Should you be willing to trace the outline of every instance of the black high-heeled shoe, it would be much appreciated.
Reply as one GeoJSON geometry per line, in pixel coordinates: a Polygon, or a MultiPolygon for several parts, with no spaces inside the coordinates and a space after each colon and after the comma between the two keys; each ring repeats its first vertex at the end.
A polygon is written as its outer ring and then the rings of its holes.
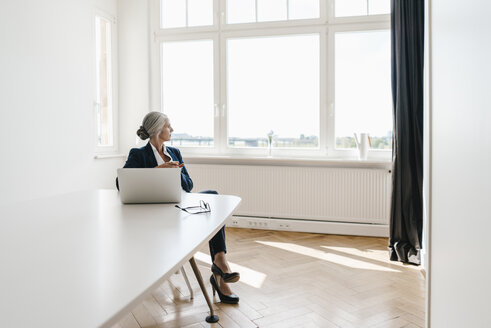
{"type": "Polygon", "coordinates": [[[225,283],[233,283],[237,282],[240,278],[240,273],[236,272],[230,273],[224,273],[217,265],[213,263],[211,268],[212,272],[221,276],[225,283]]]}
{"type": "Polygon", "coordinates": [[[213,292],[213,296],[215,296],[215,292],[217,292],[221,302],[223,303],[230,304],[237,304],[239,301],[239,297],[233,293],[230,295],[226,295],[222,293],[218,287],[218,284],[215,279],[214,275],[211,275],[210,280],[210,284],[211,282],[213,292]]]}

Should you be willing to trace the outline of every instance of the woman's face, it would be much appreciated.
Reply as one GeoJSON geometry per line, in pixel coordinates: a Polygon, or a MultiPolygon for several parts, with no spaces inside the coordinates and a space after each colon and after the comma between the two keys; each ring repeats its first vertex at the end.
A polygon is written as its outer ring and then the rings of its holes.
{"type": "Polygon", "coordinates": [[[158,136],[159,138],[162,142],[170,141],[172,132],[174,131],[170,123],[170,119],[166,119],[163,127],[158,136]]]}

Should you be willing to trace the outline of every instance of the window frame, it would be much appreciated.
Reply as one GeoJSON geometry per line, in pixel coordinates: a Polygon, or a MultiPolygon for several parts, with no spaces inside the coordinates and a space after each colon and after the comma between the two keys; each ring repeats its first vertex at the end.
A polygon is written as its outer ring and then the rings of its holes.
{"type": "MultiPolygon", "coordinates": [[[[221,89],[222,92],[221,103],[226,109],[222,114],[222,131],[224,147],[221,151],[231,156],[243,155],[264,156],[267,152],[267,148],[263,147],[228,147],[228,135],[227,126],[228,114],[227,71],[226,41],[229,39],[235,39],[257,37],[300,35],[318,34],[320,42],[320,58],[319,63],[321,72],[325,66],[325,51],[321,45],[326,43],[321,40],[326,37],[326,29],[321,26],[313,26],[309,27],[301,26],[303,27],[293,29],[289,28],[276,28],[265,31],[259,29],[255,30],[239,31],[229,31],[221,33],[221,56],[224,60],[221,60],[221,80],[222,84],[221,89]]],[[[325,113],[325,94],[321,91],[325,90],[326,86],[322,79],[321,73],[319,71],[319,111],[319,147],[313,148],[273,148],[272,152],[274,156],[283,157],[287,157],[294,153],[299,156],[322,156],[324,145],[322,140],[325,129],[324,124],[325,120],[322,119],[322,114],[325,113]]]]}
{"type": "Polygon", "coordinates": [[[198,32],[207,32],[218,31],[219,27],[219,17],[218,13],[219,3],[220,0],[213,0],[213,25],[197,26],[186,27],[164,28],[161,27],[161,0],[150,0],[150,10],[152,18],[151,23],[151,31],[161,34],[162,30],[166,32],[162,34],[183,34],[198,32]]]}
{"type": "MultiPolygon", "coordinates": [[[[390,29],[390,21],[383,21],[381,22],[371,22],[339,24],[333,24],[329,30],[328,43],[329,43],[328,66],[328,71],[333,73],[329,75],[328,91],[329,97],[328,127],[328,131],[330,131],[328,139],[328,157],[336,157],[346,158],[359,156],[356,148],[350,149],[336,149],[335,140],[336,136],[335,129],[335,76],[334,72],[335,62],[335,49],[334,45],[335,41],[335,33],[340,32],[377,31],[390,29]]],[[[370,149],[370,158],[379,159],[391,158],[392,154],[392,149],[370,149]]]]}
{"type": "MultiPolygon", "coordinates": [[[[386,21],[390,22],[390,14],[382,14],[350,16],[345,16],[335,17],[335,0],[325,0],[329,3],[328,5],[330,9],[328,12],[328,19],[329,23],[335,24],[352,23],[372,23],[386,21]]],[[[368,1],[370,0],[365,0],[368,1]]]]}
{"type": "Polygon", "coordinates": [[[194,147],[186,146],[179,149],[183,149],[190,150],[194,153],[213,154],[217,154],[217,149],[224,148],[221,144],[221,110],[217,106],[220,102],[220,92],[219,84],[220,82],[218,66],[219,66],[219,59],[215,55],[218,51],[218,36],[213,33],[205,33],[207,32],[196,35],[168,35],[160,37],[157,47],[159,48],[158,53],[158,63],[159,71],[158,69],[159,78],[158,103],[154,105],[152,110],[156,110],[163,111],[162,104],[163,106],[162,81],[162,44],[165,42],[176,42],[183,41],[181,42],[200,40],[212,40],[213,44],[213,50],[214,54],[213,58],[214,94],[214,102],[215,106],[214,111],[214,147],[194,147]]]}
{"type": "Polygon", "coordinates": [[[92,16],[93,42],[94,48],[93,52],[94,56],[93,67],[92,71],[94,75],[94,94],[93,98],[94,136],[94,146],[96,155],[104,155],[117,153],[119,148],[118,127],[118,74],[117,69],[118,65],[117,58],[117,22],[116,17],[103,10],[95,8],[92,16]],[[96,38],[96,26],[95,22],[98,17],[107,20],[110,24],[111,29],[110,34],[110,80],[111,110],[111,121],[112,145],[100,145],[98,141],[98,132],[97,122],[99,118],[99,105],[97,97],[98,91],[97,61],[96,38]]]}
{"type": "Polygon", "coordinates": [[[319,0],[319,18],[313,19],[300,19],[290,20],[276,21],[256,22],[242,23],[226,24],[226,17],[227,7],[226,9],[227,0],[221,0],[220,3],[220,25],[223,31],[238,30],[256,29],[269,28],[279,28],[287,26],[291,27],[295,27],[317,25],[321,25],[327,23],[328,18],[327,13],[327,8],[329,0],[325,1],[323,0],[319,0]]]}
{"type": "MultiPolygon", "coordinates": [[[[161,43],[167,41],[182,41],[204,39],[213,39],[214,45],[214,76],[219,78],[214,81],[215,88],[214,92],[215,106],[214,147],[182,147],[180,151],[189,156],[267,157],[268,152],[267,148],[252,148],[228,147],[227,104],[227,75],[226,68],[227,64],[226,43],[227,39],[284,35],[296,35],[318,33],[320,42],[320,61],[319,84],[320,88],[319,111],[319,147],[314,149],[290,148],[273,148],[273,156],[279,158],[313,158],[352,159],[358,157],[357,149],[335,149],[335,113],[334,90],[334,36],[336,32],[379,30],[390,30],[390,15],[380,15],[345,17],[334,17],[334,0],[320,0],[320,17],[316,19],[308,19],[252,23],[226,24],[226,0],[214,0],[214,25],[202,27],[160,29],[160,0],[150,0],[150,29],[151,36],[150,55],[151,75],[150,96],[151,110],[162,110],[162,90],[161,86],[162,76],[162,64],[161,43]]],[[[370,149],[369,159],[390,160],[393,151],[389,150],[370,149]]]]}

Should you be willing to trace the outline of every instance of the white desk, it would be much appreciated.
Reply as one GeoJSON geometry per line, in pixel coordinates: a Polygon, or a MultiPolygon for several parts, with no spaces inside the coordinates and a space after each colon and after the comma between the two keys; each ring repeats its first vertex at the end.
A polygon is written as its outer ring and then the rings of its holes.
{"type": "Polygon", "coordinates": [[[233,212],[240,202],[240,198],[235,196],[200,194],[184,194],[181,206],[197,205],[201,198],[211,205],[211,213],[190,215],[169,204],[122,205],[116,190],[100,190],[72,193],[54,197],[19,203],[11,206],[0,208],[0,327],[109,327],[129,312],[182,265],[223,226],[224,222],[233,212]]]}

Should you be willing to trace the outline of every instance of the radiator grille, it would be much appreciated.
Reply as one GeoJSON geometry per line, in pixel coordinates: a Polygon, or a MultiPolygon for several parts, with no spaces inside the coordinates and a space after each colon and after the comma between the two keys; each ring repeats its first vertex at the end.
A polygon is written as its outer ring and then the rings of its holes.
{"type": "Polygon", "coordinates": [[[390,205],[390,198],[391,178],[388,170],[378,169],[330,168],[315,167],[313,168],[299,167],[228,165],[215,165],[195,164],[187,166],[195,185],[193,192],[209,189],[217,190],[220,194],[232,194],[242,197],[242,202],[235,215],[331,221],[383,224],[388,224],[390,205]]]}

